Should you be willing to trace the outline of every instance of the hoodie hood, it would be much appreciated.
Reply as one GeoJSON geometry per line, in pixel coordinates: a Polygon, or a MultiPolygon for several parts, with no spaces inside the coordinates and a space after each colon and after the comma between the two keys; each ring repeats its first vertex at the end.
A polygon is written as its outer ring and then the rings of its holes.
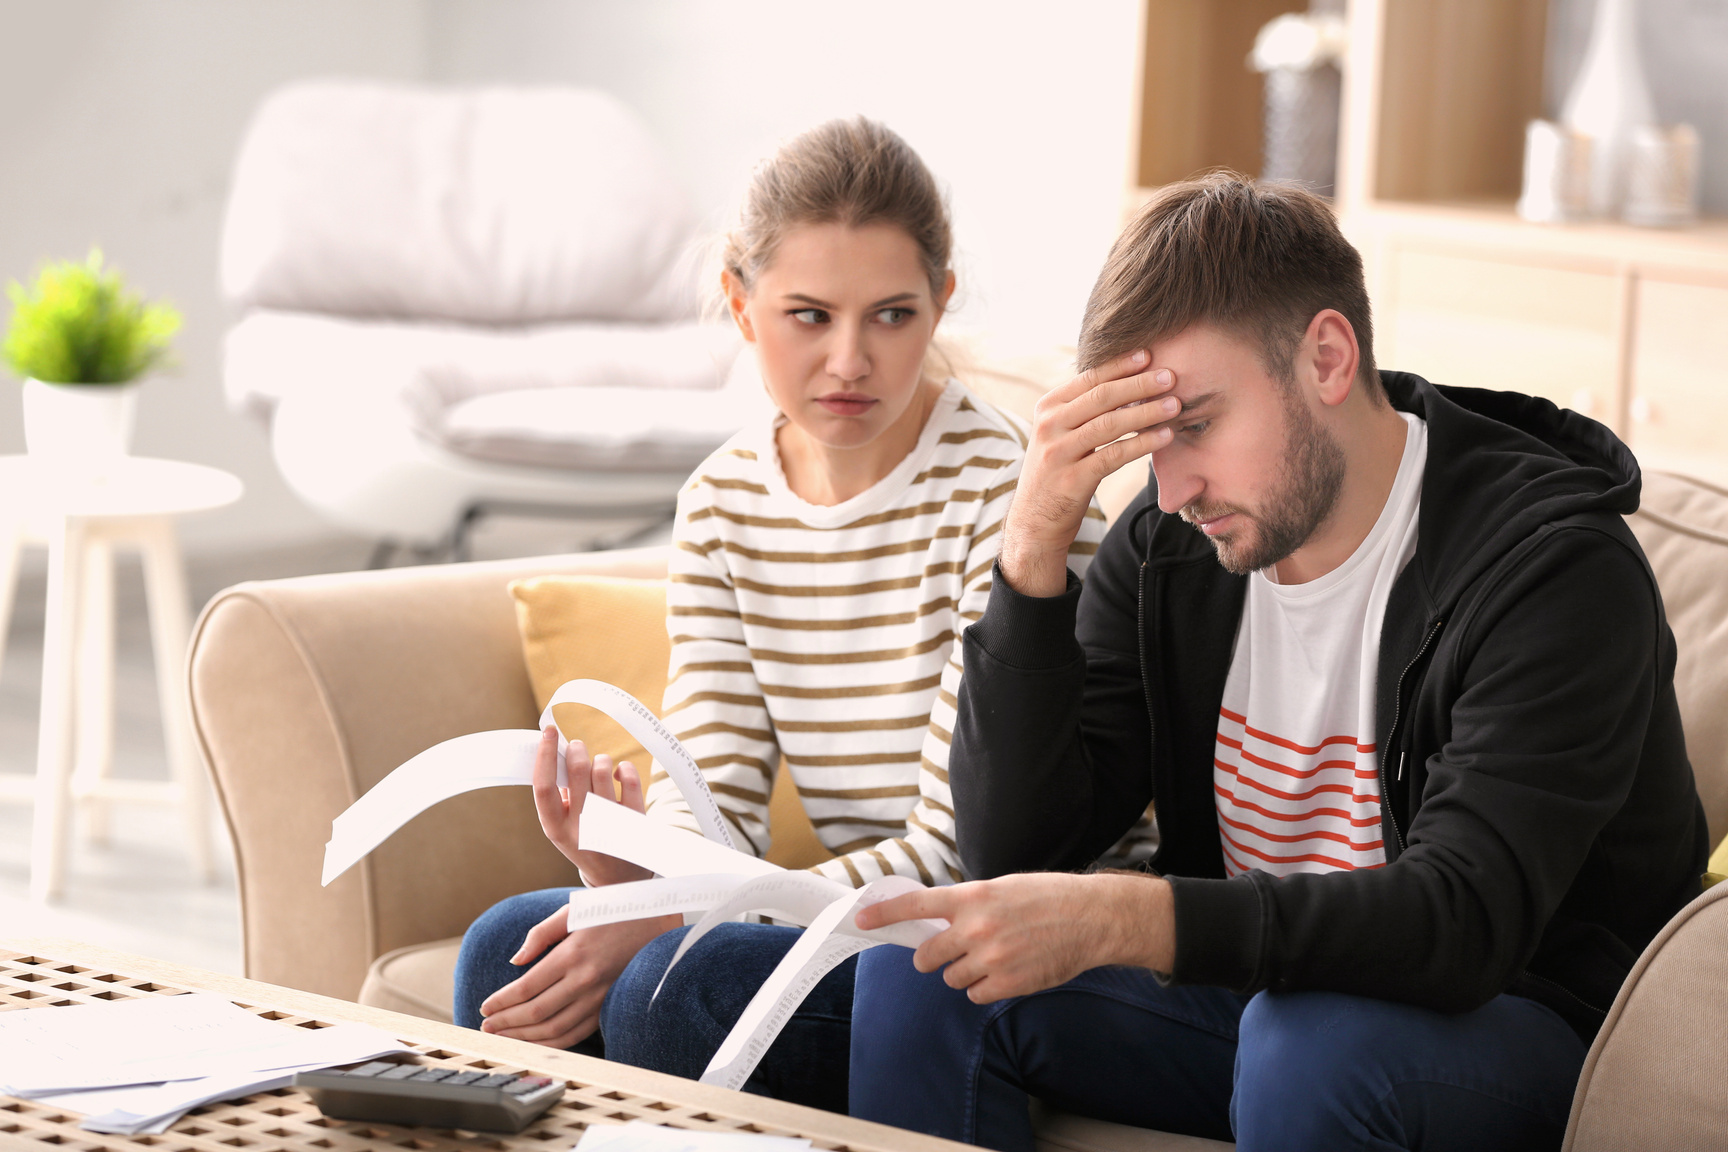
{"type": "Polygon", "coordinates": [[[1606,426],[1543,399],[1516,393],[1435,385],[1409,372],[1381,372],[1381,377],[1394,407],[1421,417],[1428,423],[1429,450],[1424,474],[1416,566],[1432,611],[1444,615],[1479,575],[1543,526],[1584,514],[1626,516],[1638,508],[1642,477],[1632,452],[1606,426]]]}

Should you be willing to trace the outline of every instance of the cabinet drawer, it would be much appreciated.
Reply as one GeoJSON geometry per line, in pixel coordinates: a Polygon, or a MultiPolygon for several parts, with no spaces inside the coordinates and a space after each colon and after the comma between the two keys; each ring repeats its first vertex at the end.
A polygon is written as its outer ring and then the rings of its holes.
{"type": "Polygon", "coordinates": [[[1717,480],[1728,478],[1728,287],[1646,280],[1639,284],[1637,297],[1629,442],[1644,463],[1717,480]]]}
{"type": "Polygon", "coordinates": [[[1379,321],[1389,338],[1379,359],[1382,367],[1408,370],[1440,383],[1538,394],[1612,426],[1617,420],[1614,332],[1619,286],[1613,275],[1508,263],[1496,260],[1400,248],[1391,258],[1390,314],[1379,321]]]}

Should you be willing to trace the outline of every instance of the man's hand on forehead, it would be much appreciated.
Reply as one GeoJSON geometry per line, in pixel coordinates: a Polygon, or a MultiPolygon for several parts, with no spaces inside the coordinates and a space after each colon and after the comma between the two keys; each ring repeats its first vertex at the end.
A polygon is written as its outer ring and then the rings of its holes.
{"type": "Polygon", "coordinates": [[[1013,505],[1005,525],[1001,557],[1003,574],[1018,592],[1035,596],[1059,595],[1066,585],[1066,553],[1076,536],[1099,483],[1115,470],[1168,444],[1174,435],[1167,423],[1180,412],[1181,403],[1169,394],[1177,383],[1170,368],[1151,368],[1151,354],[1143,348],[1090,369],[1042,397],[1034,411],[1033,432],[1013,505]]]}

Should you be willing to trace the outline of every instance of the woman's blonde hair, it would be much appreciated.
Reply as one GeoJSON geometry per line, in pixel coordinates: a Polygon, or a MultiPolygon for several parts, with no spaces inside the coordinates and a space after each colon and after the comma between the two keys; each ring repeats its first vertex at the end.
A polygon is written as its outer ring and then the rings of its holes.
{"type": "Polygon", "coordinates": [[[790,228],[806,224],[839,223],[853,228],[883,222],[902,228],[917,246],[934,298],[940,301],[949,273],[952,241],[948,209],[939,187],[919,156],[899,135],[881,124],[861,116],[828,121],[793,138],[754,172],[737,226],[725,239],[721,263],[748,291],[790,228]]]}

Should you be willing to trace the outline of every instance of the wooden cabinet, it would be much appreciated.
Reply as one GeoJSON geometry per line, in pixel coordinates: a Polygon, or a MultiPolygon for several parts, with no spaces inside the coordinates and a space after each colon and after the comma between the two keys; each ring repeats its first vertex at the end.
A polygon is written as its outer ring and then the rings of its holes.
{"type": "Polygon", "coordinates": [[[1391,278],[1384,297],[1397,302],[1383,314],[1376,343],[1381,367],[1413,370],[1435,382],[1532,393],[1611,424],[1616,420],[1618,399],[1613,332],[1621,288],[1617,278],[1602,273],[1538,266],[1500,259],[1491,254],[1437,252],[1401,244],[1389,255],[1391,278]]]}
{"type": "MultiPolygon", "coordinates": [[[[1375,313],[1377,358],[1384,367],[1411,370],[1438,382],[1531,392],[1600,420],[1626,439],[1646,467],[1678,471],[1728,485],[1728,221],[1715,220],[1681,231],[1642,229],[1611,222],[1564,226],[1531,225],[1516,218],[1525,123],[1539,114],[1548,0],[1350,0],[1337,200],[1342,227],[1364,255],[1375,313]]],[[[1126,204],[1132,210],[1158,185],[1223,164],[1252,174],[1258,170],[1260,79],[1242,65],[1256,29],[1275,14],[1307,6],[1275,0],[1146,0],[1138,117],[1126,204]]]]}
{"type": "Polygon", "coordinates": [[[1728,482],[1724,458],[1728,453],[1728,278],[1721,285],[1648,279],[1639,283],[1636,300],[1627,440],[1640,459],[1721,482],[1728,482]]]}

